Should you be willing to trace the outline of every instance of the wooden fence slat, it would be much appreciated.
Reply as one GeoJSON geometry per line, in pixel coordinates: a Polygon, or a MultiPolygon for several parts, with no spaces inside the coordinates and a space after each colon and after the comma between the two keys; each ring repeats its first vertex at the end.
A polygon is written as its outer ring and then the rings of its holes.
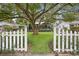
{"type": "Polygon", "coordinates": [[[74,32],[75,36],[74,37],[74,49],[76,52],[76,41],[77,39],[76,36],[77,38],[76,34],[77,34],[75,30],[74,32]]]}
{"type": "Polygon", "coordinates": [[[56,27],[54,27],[54,42],[53,47],[54,45],[54,51],[56,51],[56,27]]]}
{"type": "Polygon", "coordinates": [[[2,41],[1,40],[1,32],[0,35],[0,52],[2,47],[1,46],[2,41]]]}
{"type": "Polygon", "coordinates": [[[72,31],[70,31],[70,49],[72,52],[72,43],[73,45],[72,40],[72,31]]]}
{"type": "Polygon", "coordinates": [[[60,53],[60,29],[59,27],[58,34],[58,50],[60,53]]]}
{"type": "Polygon", "coordinates": [[[17,51],[19,48],[19,30],[17,30],[17,51]]]}
{"type": "Polygon", "coordinates": [[[25,51],[27,51],[27,26],[25,26],[25,44],[24,42],[25,46],[25,51]]]}
{"type": "Polygon", "coordinates": [[[23,29],[21,29],[21,48],[23,48],[23,29]]]}
{"type": "Polygon", "coordinates": [[[68,29],[66,32],[66,51],[68,51],[68,29]]]}
{"type": "Polygon", "coordinates": [[[15,45],[16,41],[15,36],[16,34],[15,33],[17,32],[13,31],[13,48],[15,48],[15,45]]]}
{"type": "Polygon", "coordinates": [[[2,50],[4,50],[4,32],[2,32],[2,50]]]}
{"type": "Polygon", "coordinates": [[[62,52],[64,52],[64,28],[62,31],[62,52]]]}
{"type": "Polygon", "coordinates": [[[6,32],[6,49],[8,49],[8,32],[6,32]]]}
{"type": "Polygon", "coordinates": [[[9,35],[10,33],[10,50],[12,50],[12,32],[10,31],[9,35]]]}
{"type": "Polygon", "coordinates": [[[79,31],[78,33],[78,51],[79,49],[79,31]]]}

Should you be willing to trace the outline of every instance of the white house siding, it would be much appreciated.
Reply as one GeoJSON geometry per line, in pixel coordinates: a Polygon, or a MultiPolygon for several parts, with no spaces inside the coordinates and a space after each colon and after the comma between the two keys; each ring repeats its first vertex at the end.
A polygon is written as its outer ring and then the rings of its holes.
{"type": "Polygon", "coordinates": [[[78,27],[79,25],[79,21],[74,21],[69,24],[74,25],[74,27],[78,27]]]}
{"type": "Polygon", "coordinates": [[[63,20],[60,24],[59,21],[57,21],[54,25],[54,27],[62,29],[65,28],[70,29],[70,24],[67,22],[63,22],[63,20]]]}

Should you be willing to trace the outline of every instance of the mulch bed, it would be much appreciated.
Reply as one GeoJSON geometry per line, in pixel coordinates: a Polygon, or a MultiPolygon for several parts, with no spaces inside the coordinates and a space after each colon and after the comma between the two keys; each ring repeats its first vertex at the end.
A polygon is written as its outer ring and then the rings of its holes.
{"type": "MultiPolygon", "coordinates": [[[[51,52],[45,53],[32,53],[31,50],[31,45],[30,47],[29,45],[28,50],[27,52],[23,51],[12,51],[14,52],[10,51],[6,51],[0,52],[0,56],[79,56],[79,53],[76,53],[78,54],[71,52],[73,53],[69,52],[67,52],[61,53],[63,52],[60,53],[56,52],[52,52],[52,50],[51,48],[51,52]]],[[[51,46],[49,47],[52,48],[51,46]]],[[[49,43],[49,45],[50,45],[50,44],[49,43]]]]}
{"type": "Polygon", "coordinates": [[[13,52],[0,52],[0,56],[75,56],[79,56],[79,54],[75,54],[67,53],[60,53],[57,55],[55,54],[57,53],[52,52],[52,53],[40,54],[34,54],[30,52],[20,51],[17,51],[13,52]]]}

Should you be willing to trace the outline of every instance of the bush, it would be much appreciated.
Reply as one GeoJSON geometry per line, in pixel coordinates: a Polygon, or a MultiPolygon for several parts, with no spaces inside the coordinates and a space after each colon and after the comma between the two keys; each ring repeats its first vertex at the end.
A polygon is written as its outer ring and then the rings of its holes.
{"type": "Polygon", "coordinates": [[[7,25],[3,26],[3,27],[5,31],[9,31],[15,29],[17,27],[13,26],[10,26],[7,25]]]}
{"type": "Polygon", "coordinates": [[[51,32],[51,29],[41,29],[38,31],[43,32],[51,32]]]}
{"type": "Polygon", "coordinates": [[[71,22],[75,20],[76,18],[74,14],[75,13],[68,12],[70,13],[66,13],[63,15],[65,23],[66,22],[71,22]]]}
{"type": "Polygon", "coordinates": [[[70,30],[75,31],[79,31],[79,27],[70,27],[70,30]]]}

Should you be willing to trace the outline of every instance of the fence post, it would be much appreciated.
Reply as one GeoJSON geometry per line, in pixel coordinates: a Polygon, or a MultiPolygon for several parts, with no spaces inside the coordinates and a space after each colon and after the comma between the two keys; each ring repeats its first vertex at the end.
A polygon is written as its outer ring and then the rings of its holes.
{"type": "Polygon", "coordinates": [[[25,26],[25,33],[24,31],[25,35],[25,51],[27,51],[27,26],[25,26]]]}
{"type": "Polygon", "coordinates": [[[56,51],[56,27],[54,27],[54,43],[53,41],[54,45],[53,43],[54,48],[54,51],[56,51]]]}
{"type": "Polygon", "coordinates": [[[58,30],[58,52],[60,52],[60,27],[58,30]]]}

